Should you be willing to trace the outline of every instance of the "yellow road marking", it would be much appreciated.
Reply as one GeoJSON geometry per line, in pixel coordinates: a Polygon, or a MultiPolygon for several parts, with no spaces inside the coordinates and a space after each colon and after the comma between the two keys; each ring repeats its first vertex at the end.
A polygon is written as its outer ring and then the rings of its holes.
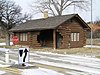
{"type": "Polygon", "coordinates": [[[8,71],[19,75],[22,75],[20,70],[19,70],[16,68],[10,68],[4,67],[0,67],[0,69],[8,71]]]}

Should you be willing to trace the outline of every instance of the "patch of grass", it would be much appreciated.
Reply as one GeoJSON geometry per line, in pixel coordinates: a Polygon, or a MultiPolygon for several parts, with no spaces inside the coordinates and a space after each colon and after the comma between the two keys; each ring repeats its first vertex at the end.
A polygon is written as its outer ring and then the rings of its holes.
{"type": "Polygon", "coordinates": [[[97,56],[95,57],[100,59],[100,56],[97,56]]]}
{"type": "Polygon", "coordinates": [[[6,48],[13,49],[20,48],[22,46],[18,45],[14,45],[16,46],[0,46],[0,48],[6,48]]]}
{"type": "Polygon", "coordinates": [[[0,43],[5,42],[5,40],[6,39],[0,38],[0,43]]]}
{"type": "Polygon", "coordinates": [[[35,51],[48,52],[56,53],[61,54],[72,54],[76,55],[89,56],[94,56],[92,57],[96,56],[100,56],[100,49],[98,48],[91,48],[93,49],[89,48],[83,48],[85,47],[81,48],[77,48],[63,49],[58,49],[54,50],[49,48],[39,49],[32,49],[29,51],[35,51]]]}
{"type": "MultiPolygon", "coordinates": [[[[94,39],[93,37],[93,44],[95,45],[99,45],[100,47],[100,38],[96,38],[94,39]]],[[[90,44],[91,43],[91,39],[87,39],[86,42],[86,44],[90,44]]]]}

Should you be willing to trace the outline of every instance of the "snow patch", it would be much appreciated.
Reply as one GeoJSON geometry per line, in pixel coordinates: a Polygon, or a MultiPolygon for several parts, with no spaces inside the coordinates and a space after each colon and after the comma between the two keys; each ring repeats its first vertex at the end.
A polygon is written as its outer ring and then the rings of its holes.
{"type": "Polygon", "coordinates": [[[0,64],[0,67],[9,67],[11,65],[4,65],[0,64]]]}
{"type": "MultiPolygon", "coordinates": [[[[3,64],[5,65],[1,64],[0,65],[0,67],[9,67],[11,65],[9,65],[3,64]]],[[[0,60],[0,64],[1,63],[6,63],[4,62],[0,60]]]]}
{"type": "Polygon", "coordinates": [[[0,75],[5,74],[7,72],[3,71],[0,71],[0,75]]]}
{"type": "Polygon", "coordinates": [[[92,45],[93,46],[89,45],[87,45],[83,47],[94,48],[100,48],[100,46],[92,45]]]}
{"type": "Polygon", "coordinates": [[[48,69],[40,68],[38,69],[26,69],[22,70],[22,75],[65,75],[60,73],[59,73],[55,71],[48,69]]]}
{"type": "Polygon", "coordinates": [[[49,65],[51,65],[56,67],[69,68],[70,69],[82,71],[92,73],[100,74],[100,70],[89,67],[83,66],[81,66],[81,69],[79,65],[69,64],[63,64],[65,63],[61,64],[63,63],[58,63],[50,62],[42,60],[36,60],[38,61],[34,60],[30,60],[33,62],[38,63],[49,65]]]}
{"type": "MultiPolygon", "coordinates": [[[[7,44],[4,42],[2,43],[0,43],[0,46],[3,46],[7,44]]],[[[10,45],[13,45],[13,42],[10,42],[10,45]]]]}

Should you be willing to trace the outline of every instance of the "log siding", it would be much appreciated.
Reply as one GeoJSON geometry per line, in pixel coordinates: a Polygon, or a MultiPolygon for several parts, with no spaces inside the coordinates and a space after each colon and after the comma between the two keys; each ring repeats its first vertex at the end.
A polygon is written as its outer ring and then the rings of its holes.
{"type": "Polygon", "coordinates": [[[80,18],[78,14],[71,14],[73,15],[69,15],[61,16],[53,17],[49,18],[36,20],[30,21],[27,22],[22,24],[23,25],[18,25],[14,28],[11,29],[10,31],[11,31],[20,38],[20,34],[26,33],[25,36],[28,36],[26,38],[22,39],[21,38],[18,44],[19,45],[27,45],[34,48],[49,47],[56,49],[57,48],[64,48],[62,49],[69,48],[73,48],[84,47],[82,46],[86,45],[86,34],[87,30],[90,30],[89,26],[80,18]]]}

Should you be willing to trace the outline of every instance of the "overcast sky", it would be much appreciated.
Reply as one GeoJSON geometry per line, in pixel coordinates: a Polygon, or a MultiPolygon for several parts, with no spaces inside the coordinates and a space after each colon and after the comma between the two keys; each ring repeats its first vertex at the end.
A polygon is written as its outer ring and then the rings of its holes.
{"type": "MultiPolygon", "coordinates": [[[[22,11],[23,13],[27,12],[28,13],[32,13],[31,8],[31,4],[32,4],[34,0],[11,0],[16,2],[15,3],[21,6],[23,10],[22,11]]],[[[93,0],[93,20],[96,20],[97,18],[98,16],[100,20],[100,0],[93,0]]],[[[81,11],[77,11],[79,12],[75,12],[77,13],[81,16],[83,20],[87,21],[87,22],[91,20],[91,12],[89,10],[88,12],[84,11],[85,12],[81,11]]],[[[38,15],[33,15],[34,19],[36,18],[40,18],[44,16],[41,14],[36,14],[38,15]]],[[[73,13],[73,9],[72,11],[69,11],[65,14],[72,14],[73,13]]]]}

